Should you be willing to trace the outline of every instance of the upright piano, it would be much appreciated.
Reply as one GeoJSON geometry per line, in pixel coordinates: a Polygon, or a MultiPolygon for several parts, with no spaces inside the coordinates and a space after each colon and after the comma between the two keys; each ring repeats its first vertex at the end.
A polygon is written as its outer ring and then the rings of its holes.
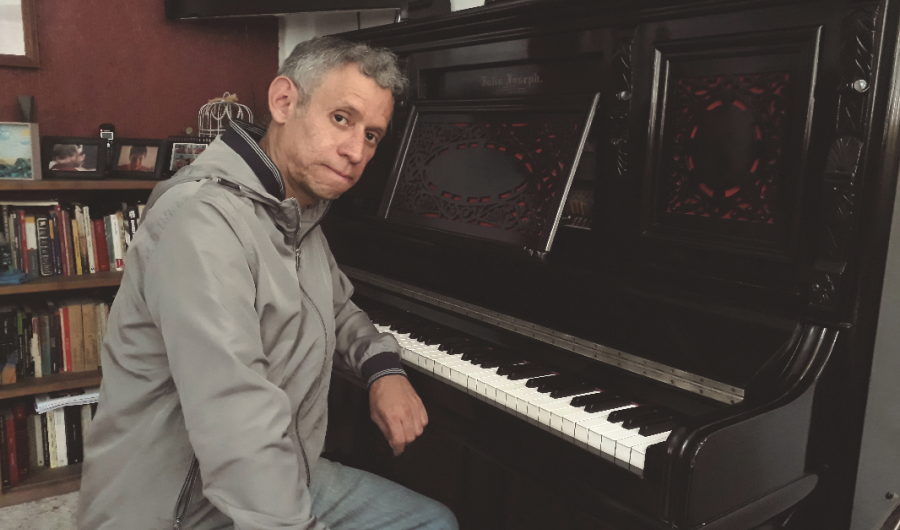
{"type": "Polygon", "coordinates": [[[333,378],[328,455],[391,476],[452,506],[464,528],[742,529],[848,529],[898,166],[900,88],[895,81],[900,0],[641,0],[621,1],[529,0],[497,3],[443,16],[347,33],[345,37],[394,50],[411,82],[407,95],[396,101],[391,129],[357,187],[335,202],[323,226],[341,268],[355,284],[354,299],[380,329],[398,336],[409,377],[429,410],[430,427],[405,455],[393,460],[367,417],[364,392],[346,378],[333,378]]]}

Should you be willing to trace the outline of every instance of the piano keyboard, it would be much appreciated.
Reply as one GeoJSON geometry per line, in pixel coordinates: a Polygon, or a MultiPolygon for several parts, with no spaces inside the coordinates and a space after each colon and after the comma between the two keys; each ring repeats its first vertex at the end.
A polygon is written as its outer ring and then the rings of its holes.
{"type": "Polygon", "coordinates": [[[393,333],[402,348],[402,360],[433,376],[451,381],[512,414],[531,419],[574,443],[642,476],[647,451],[650,446],[665,442],[676,424],[671,415],[650,405],[642,405],[608,391],[528,362],[512,353],[474,340],[460,337],[458,333],[431,324],[413,323],[374,311],[368,314],[379,331],[393,333]]]}

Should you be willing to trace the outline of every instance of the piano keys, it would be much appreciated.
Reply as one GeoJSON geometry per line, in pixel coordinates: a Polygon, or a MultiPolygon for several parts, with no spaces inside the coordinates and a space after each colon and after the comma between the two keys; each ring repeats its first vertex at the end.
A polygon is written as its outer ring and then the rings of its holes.
{"type": "Polygon", "coordinates": [[[532,421],[586,450],[592,451],[641,476],[643,472],[646,452],[650,446],[665,442],[676,423],[671,414],[660,411],[661,407],[633,402],[609,390],[595,387],[588,383],[530,362],[514,352],[462,337],[448,329],[435,326],[384,310],[367,312],[379,331],[392,333],[401,345],[403,362],[435,377],[449,381],[520,418],[532,421]],[[620,414],[627,410],[633,414],[620,414]]]}

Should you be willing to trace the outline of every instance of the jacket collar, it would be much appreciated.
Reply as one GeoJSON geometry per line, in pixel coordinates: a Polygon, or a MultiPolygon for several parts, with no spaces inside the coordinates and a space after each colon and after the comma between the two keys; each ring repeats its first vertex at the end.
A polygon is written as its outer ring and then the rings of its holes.
{"type": "Polygon", "coordinates": [[[283,178],[280,171],[272,160],[262,149],[259,144],[266,131],[260,127],[237,119],[232,119],[227,130],[220,136],[221,140],[239,155],[255,174],[266,191],[280,202],[285,200],[285,187],[283,178]]]}

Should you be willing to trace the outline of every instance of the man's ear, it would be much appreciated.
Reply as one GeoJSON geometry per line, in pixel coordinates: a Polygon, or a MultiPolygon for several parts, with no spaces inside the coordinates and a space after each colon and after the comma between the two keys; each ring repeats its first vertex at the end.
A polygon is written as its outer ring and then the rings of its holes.
{"type": "Polygon", "coordinates": [[[284,124],[294,112],[296,108],[298,100],[297,88],[291,80],[284,76],[279,76],[274,79],[270,85],[268,95],[268,103],[273,122],[284,124]]]}

